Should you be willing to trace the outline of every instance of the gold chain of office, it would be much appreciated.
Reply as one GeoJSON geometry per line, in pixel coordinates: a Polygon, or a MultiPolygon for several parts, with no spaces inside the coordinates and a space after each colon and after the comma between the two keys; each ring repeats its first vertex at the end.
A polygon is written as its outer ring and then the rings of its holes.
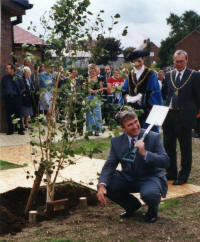
{"type": "Polygon", "coordinates": [[[142,83],[146,78],[149,73],[149,71],[147,71],[144,77],[145,78],[143,78],[138,82],[135,81],[134,72],[133,70],[131,71],[132,81],[135,86],[134,93],[137,94],[137,90],[139,85],[142,84],[142,83]]]}
{"type": "Polygon", "coordinates": [[[175,93],[176,96],[178,96],[179,92],[179,90],[183,88],[189,81],[194,71],[193,69],[189,76],[187,80],[179,87],[176,86],[174,82],[172,76],[172,72],[174,71],[170,71],[170,79],[173,86],[176,90],[175,93]]]}

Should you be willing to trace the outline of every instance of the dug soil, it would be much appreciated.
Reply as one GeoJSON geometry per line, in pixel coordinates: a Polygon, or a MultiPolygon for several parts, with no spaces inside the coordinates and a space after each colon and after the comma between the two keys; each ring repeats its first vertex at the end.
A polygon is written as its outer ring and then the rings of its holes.
{"type": "MultiPolygon", "coordinates": [[[[30,188],[17,187],[17,188],[5,193],[0,194],[0,234],[14,233],[19,232],[28,225],[27,217],[25,217],[24,212],[27,200],[30,192],[30,188]]],[[[79,197],[87,197],[88,205],[91,206],[97,205],[96,193],[88,188],[79,184],[72,182],[61,184],[57,184],[55,190],[55,200],[63,199],[68,197],[69,203],[69,210],[66,211],[58,212],[54,213],[54,217],[66,216],[70,210],[74,210],[79,203],[79,197]]],[[[41,187],[39,191],[37,199],[32,206],[31,210],[37,210],[38,212],[37,220],[40,221],[49,220],[45,211],[46,207],[45,205],[46,193],[46,187],[41,187]]]]}

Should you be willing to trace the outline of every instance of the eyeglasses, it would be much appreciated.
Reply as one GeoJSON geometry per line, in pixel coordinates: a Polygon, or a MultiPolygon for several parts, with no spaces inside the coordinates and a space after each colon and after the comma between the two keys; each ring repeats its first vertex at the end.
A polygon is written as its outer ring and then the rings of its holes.
{"type": "Polygon", "coordinates": [[[176,60],[178,61],[174,61],[174,63],[180,63],[181,64],[185,62],[185,60],[176,60]]]}

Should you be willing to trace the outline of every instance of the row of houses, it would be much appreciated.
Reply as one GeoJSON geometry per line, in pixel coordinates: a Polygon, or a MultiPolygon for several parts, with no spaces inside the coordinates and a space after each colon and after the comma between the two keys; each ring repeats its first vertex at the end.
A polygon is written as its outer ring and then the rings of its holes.
{"type": "MultiPolygon", "coordinates": [[[[36,48],[36,50],[32,51],[31,50],[32,54],[42,60],[44,59],[44,53],[45,45],[43,40],[25,30],[18,26],[14,26],[14,51],[16,59],[19,64],[23,64],[23,56],[22,52],[23,52],[22,46],[25,42],[30,45],[34,45],[36,48]]],[[[198,47],[200,42],[200,26],[186,36],[175,45],[175,50],[181,49],[185,50],[188,54],[189,58],[189,67],[196,70],[200,70],[200,51],[198,47]]],[[[90,52],[78,51],[75,57],[73,56],[66,55],[66,59],[76,59],[73,65],[78,67],[79,66],[86,67],[89,63],[91,56],[90,52]]],[[[150,64],[154,64],[158,63],[159,59],[158,53],[160,48],[152,42],[150,42],[150,55],[149,60],[150,64]]],[[[123,54],[120,54],[115,62],[111,63],[111,65],[119,66],[124,63],[124,58],[123,54]]]]}

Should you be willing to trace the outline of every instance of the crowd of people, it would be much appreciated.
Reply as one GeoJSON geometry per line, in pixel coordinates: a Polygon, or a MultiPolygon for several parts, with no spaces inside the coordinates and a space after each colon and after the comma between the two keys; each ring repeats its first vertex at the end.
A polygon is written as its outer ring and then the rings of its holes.
{"type": "MultiPolygon", "coordinates": [[[[65,71],[61,65],[55,72],[54,68],[46,67],[44,63],[40,65],[33,64],[29,58],[25,58],[24,65],[20,66],[11,64],[6,64],[6,75],[2,78],[3,95],[5,103],[8,131],[7,129],[7,134],[10,135],[16,131],[23,136],[25,129],[31,129],[30,124],[30,119],[42,112],[48,117],[51,110],[51,105],[53,93],[52,88],[54,86],[57,73],[60,72],[61,74],[59,82],[59,87],[63,86],[70,77],[71,83],[70,89],[73,86],[78,87],[80,92],[87,86],[88,91],[85,95],[88,103],[95,99],[96,101],[96,107],[92,110],[88,111],[80,118],[81,103],[84,99],[79,99],[79,102],[74,105],[74,114],[70,115],[70,119],[73,119],[76,115],[77,119],[84,118],[88,132],[97,136],[102,132],[102,124],[108,125],[113,120],[116,113],[122,105],[130,105],[136,110],[144,110],[138,117],[143,128],[147,127],[145,121],[153,104],[166,105],[166,92],[164,84],[165,74],[163,70],[156,72],[148,68],[144,64],[144,57],[148,55],[148,51],[135,51],[128,54],[126,58],[131,64],[131,71],[117,67],[113,67],[106,65],[102,71],[96,64],[88,64],[88,72],[83,75],[84,77],[80,78],[77,67],[65,71]],[[20,124],[16,127],[13,123],[13,118],[18,118],[20,124]]],[[[200,136],[200,118],[197,117],[198,122],[194,129],[196,137],[200,136]]],[[[81,136],[83,133],[84,121],[79,122],[78,132],[81,136]]],[[[158,127],[154,127],[154,131],[159,132],[158,127]]]]}

